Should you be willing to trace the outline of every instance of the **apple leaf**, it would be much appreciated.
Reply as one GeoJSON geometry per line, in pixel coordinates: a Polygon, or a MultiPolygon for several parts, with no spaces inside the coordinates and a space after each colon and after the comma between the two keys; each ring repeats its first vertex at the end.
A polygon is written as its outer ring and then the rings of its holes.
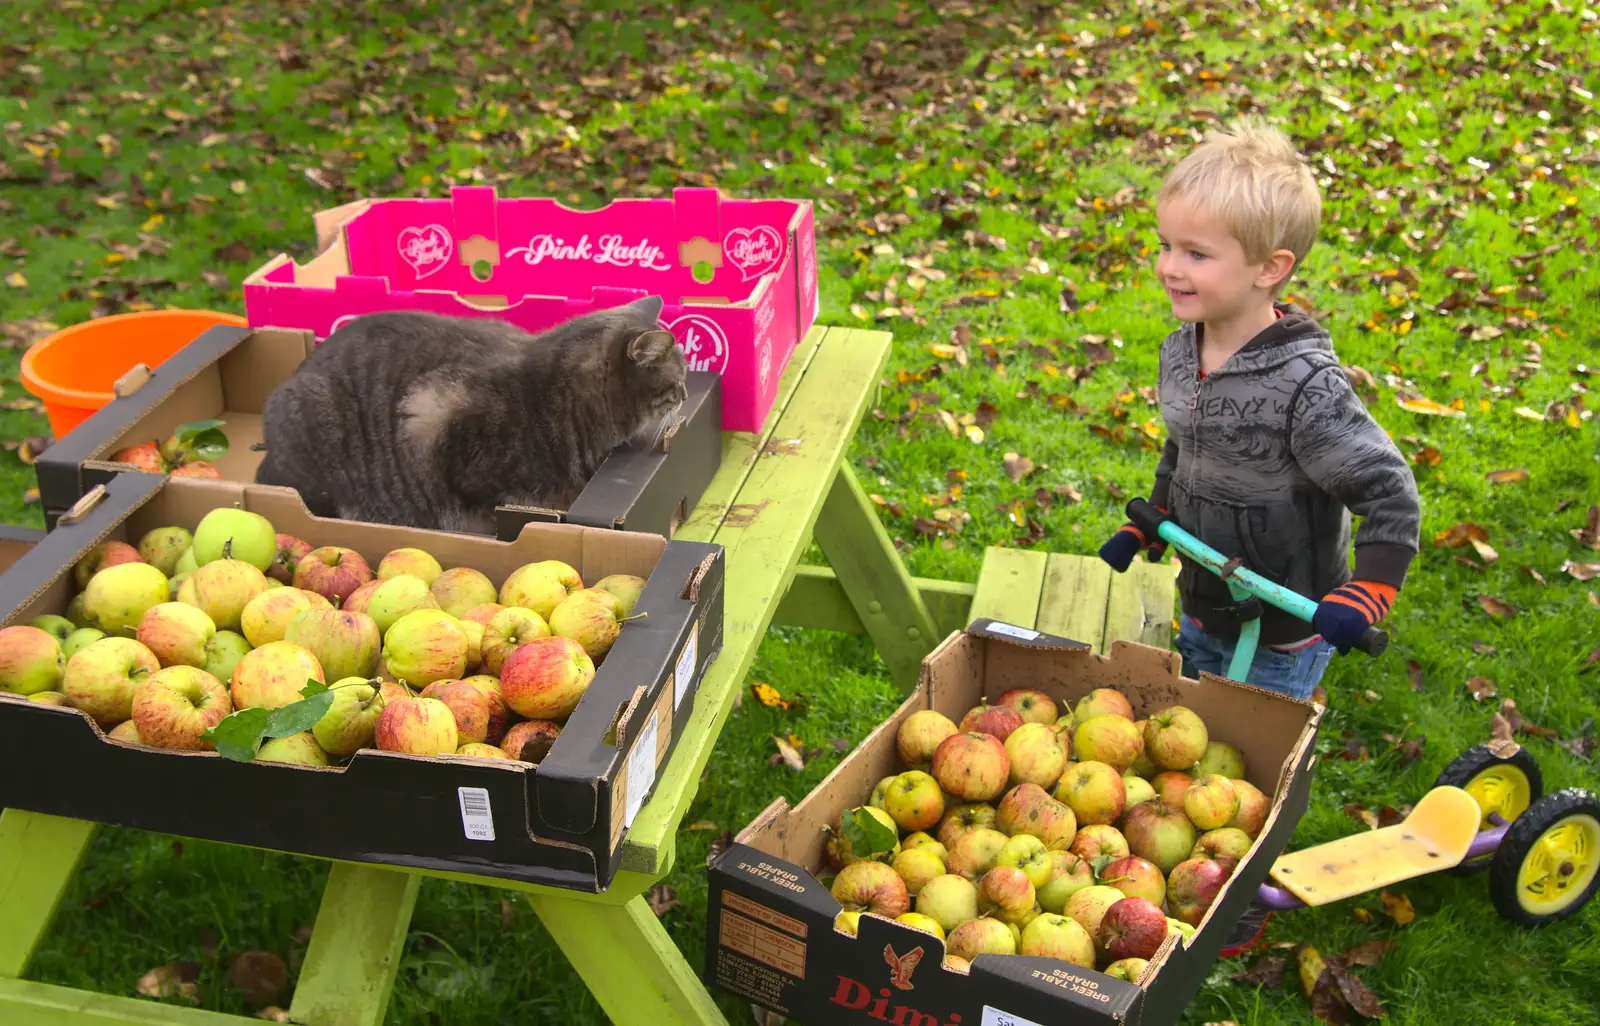
{"type": "Polygon", "coordinates": [[[334,699],[333,691],[314,679],[308,678],[306,686],[300,690],[302,699],[271,712],[268,725],[263,732],[265,737],[280,738],[310,730],[328,710],[334,699]]]}
{"type": "Polygon", "coordinates": [[[898,840],[895,829],[886,826],[863,807],[849,811],[842,819],[843,831],[851,846],[851,854],[863,857],[870,857],[891,852],[898,840]]]}
{"type": "Polygon", "coordinates": [[[326,713],[334,698],[333,691],[314,679],[308,679],[306,685],[300,692],[302,699],[275,710],[253,708],[235,711],[202,735],[203,739],[212,741],[221,756],[238,761],[252,761],[263,739],[286,737],[309,729],[326,713]]]}
{"type": "Polygon", "coordinates": [[[212,419],[182,424],[176,429],[175,435],[181,447],[193,453],[193,458],[208,461],[218,459],[228,451],[229,442],[221,428],[225,422],[221,420],[212,419]]]}

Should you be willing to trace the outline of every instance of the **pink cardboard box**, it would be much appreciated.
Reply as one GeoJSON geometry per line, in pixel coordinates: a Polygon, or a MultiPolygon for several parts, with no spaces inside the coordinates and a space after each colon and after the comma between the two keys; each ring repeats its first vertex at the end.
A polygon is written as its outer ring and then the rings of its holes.
{"type": "Polygon", "coordinates": [[[757,431],[769,413],[786,360],[817,317],[817,272],[812,203],[801,200],[723,199],[714,188],[676,188],[671,199],[620,199],[597,211],[576,211],[548,198],[499,198],[492,186],[453,187],[449,199],[367,199],[316,214],[319,254],[303,266],[282,253],[247,277],[243,289],[249,326],[310,330],[319,341],[357,315],[407,308],[457,316],[499,317],[530,331],[542,331],[576,316],[657,293],[665,300],[660,324],[674,334],[693,368],[722,375],[724,431],[757,431]],[[693,275],[697,264],[712,274],[703,284],[693,275]]]}

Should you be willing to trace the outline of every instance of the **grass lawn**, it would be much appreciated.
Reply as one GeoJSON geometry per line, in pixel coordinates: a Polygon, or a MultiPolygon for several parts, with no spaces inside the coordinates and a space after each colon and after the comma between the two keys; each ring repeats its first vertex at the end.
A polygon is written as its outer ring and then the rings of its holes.
{"type": "MultiPolygon", "coordinates": [[[[1099,17],[1039,3],[716,5],[528,3],[221,4],[13,0],[0,53],[1,436],[14,442],[47,429],[16,378],[21,349],[49,323],[163,305],[243,311],[238,281],[274,253],[312,254],[311,212],[362,196],[438,194],[451,183],[496,183],[506,195],[557,195],[585,205],[692,184],[817,200],[823,323],[893,330],[894,363],[851,455],[914,575],[974,580],[985,545],[1016,544],[1087,554],[1120,522],[1121,497],[1148,493],[1162,429],[1152,397],[1158,344],[1173,324],[1150,274],[1158,176],[1211,122],[1239,110],[1266,114],[1290,130],[1321,176],[1327,204],[1321,240],[1288,292],[1322,316],[1375,415],[1412,459],[1424,502],[1423,549],[1389,625],[1395,642],[1383,660],[1336,660],[1312,806],[1292,841],[1302,847],[1362,828],[1351,813],[1415,802],[1458,750],[1487,738],[1493,709],[1506,697],[1556,739],[1527,738],[1550,787],[1600,784],[1589,745],[1600,708],[1598,553],[1573,536],[1600,495],[1589,384],[1600,336],[1600,278],[1596,278],[1599,22],[1584,0],[1338,5],[1289,0],[1244,4],[1144,0],[1099,17]],[[1436,546],[1434,537],[1465,521],[1483,527],[1478,545],[1436,546]],[[1442,403],[1458,416],[1411,412],[1407,396],[1442,403]],[[1465,681],[1492,679],[1498,694],[1476,701],[1465,681]]],[[[154,966],[192,961],[203,1007],[247,1011],[225,979],[231,955],[260,948],[297,965],[327,869],[321,863],[121,830],[103,830],[31,977],[121,995],[154,966]]],[[[1397,942],[1380,965],[1356,970],[1396,1023],[1465,1026],[1592,1021],[1600,1004],[1600,904],[1546,930],[1514,929],[1494,916],[1484,879],[1436,875],[1398,887],[1416,918],[1398,926],[1375,895],[1274,919],[1267,939],[1337,952],[1367,939],[1397,942]]],[[[780,794],[797,801],[838,761],[831,740],[858,741],[895,703],[895,692],[865,639],[777,628],[762,647],[752,678],[810,699],[798,714],[746,701],[731,719],[680,840],[666,925],[694,964],[702,957],[705,852],[780,794]],[[773,734],[794,734],[823,752],[800,773],[769,765],[773,734]]],[[[527,907],[488,891],[429,881],[422,887],[390,1023],[603,1022],[601,1013],[527,907]]],[[[1310,1011],[1291,983],[1260,988],[1230,980],[1250,959],[1219,963],[1183,1023],[1300,1024],[1310,1011]]],[[[0,452],[0,519],[41,525],[30,468],[0,452]]],[[[745,1004],[720,996],[731,1021],[749,1021],[745,1004]]]]}

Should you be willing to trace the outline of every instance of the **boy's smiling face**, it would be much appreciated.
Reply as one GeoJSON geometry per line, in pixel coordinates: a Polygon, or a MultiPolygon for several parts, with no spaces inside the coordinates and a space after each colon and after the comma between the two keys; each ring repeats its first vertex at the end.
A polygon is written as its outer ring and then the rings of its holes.
{"type": "Polygon", "coordinates": [[[1272,286],[1287,275],[1293,264],[1293,255],[1285,250],[1276,251],[1263,262],[1250,262],[1240,241],[1233,236],[1221,219],[1205,207],[1182,199],[1170,198],[1157,202],[1157,227],[1160,249],[1156,262],[1156,276],[1168,294],[1174,317],[1185,322],[1230,323],[1272,306],[1272,286]]]}

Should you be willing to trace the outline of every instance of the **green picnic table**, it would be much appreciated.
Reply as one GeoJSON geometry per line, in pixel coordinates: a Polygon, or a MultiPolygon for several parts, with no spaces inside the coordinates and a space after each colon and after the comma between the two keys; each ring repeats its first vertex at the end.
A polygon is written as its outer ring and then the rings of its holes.
{"type": "MultiPolygon", "coordinates": [[[[673,867],[676,833],[758,647],[793,584],[801,583],[809,614],[870,634],[893,677],[907,690],[914,684],[922,656],[966,614],[974,587],[911,580],[844,456],[871,401],[890,350],[889,333],[818,326],[798,345],[781,380],[777,402],[761,433],[725,433],[721,469],[676,537],[724,545],[727,559],[724,645],[695,696],[693,712],[649,799],[624,838],[623,868],[605,892],[591,894],[466,875],[334,861],[289,1011],[292,1021],[309,1026],[378,1026],[384,1018],[422,876],[430,875],[523,893],[613,1022],[645,1026],[725,1022],[709,993],[643,898],[673,867]],[[814,537],[834,569],[809,568],[794,581],[800,559],[814,537]]],[[[0,1022],[12,1026],[225,1026],[258,1020],[23,980],[99,824],[7,809],[0,816],[0,1022]]]]}

